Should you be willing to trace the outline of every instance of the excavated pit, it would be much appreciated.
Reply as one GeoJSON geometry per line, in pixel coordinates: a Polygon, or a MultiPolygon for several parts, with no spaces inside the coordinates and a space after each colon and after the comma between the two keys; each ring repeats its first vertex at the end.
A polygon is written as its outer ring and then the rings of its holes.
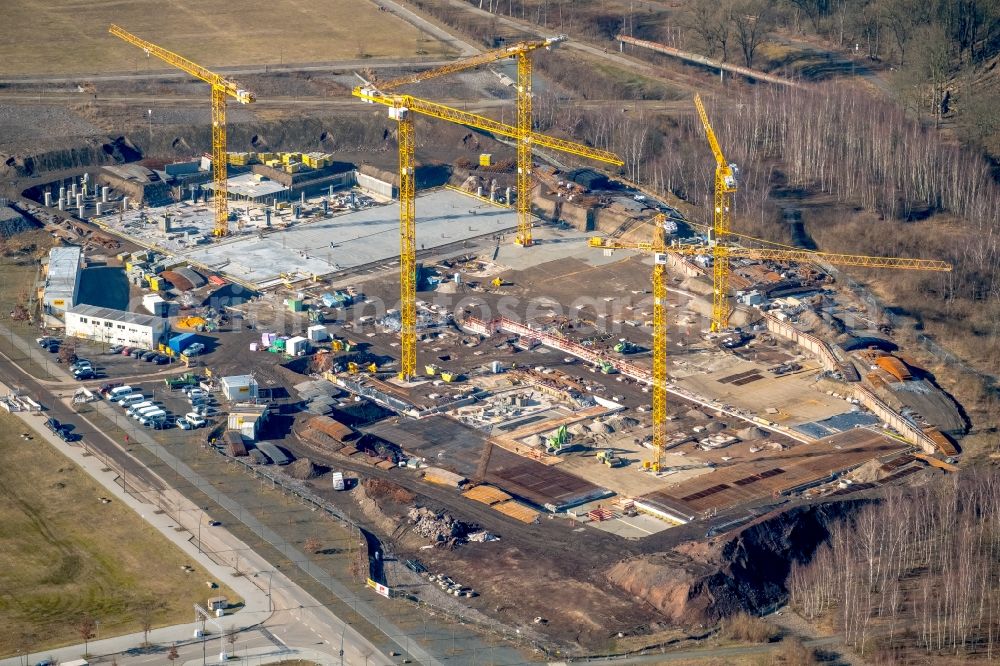
{"type": "Polygon", "coordinates": [[[682,626],[709,625],[740,611],[757,614],[764,613],[787,600],[785,583],[793,562],[808,562],[818,547],[828,539],[830,525],[855,513],[867,501],[859,500],[797,507],[756,521],[725,538],[685,542],[667,552],[646,555],[617,563],[608,570],[607,577],[614,584],[657,609],[668,621],[682,626]]]}

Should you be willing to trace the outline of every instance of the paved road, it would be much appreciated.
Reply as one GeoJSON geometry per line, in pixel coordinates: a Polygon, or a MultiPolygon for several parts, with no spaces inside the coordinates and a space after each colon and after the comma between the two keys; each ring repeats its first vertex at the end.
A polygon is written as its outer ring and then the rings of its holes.
{"type": "MultiPolygon", "coordinates": [[[[317,645],[325,646],[331,660],[338,653],[343,640],[346,664],[394,664],[393,660],[382,654],[355,630],[344,623],[224,528],[196,528],[189,523],[202,524],[204,515],[201,510],[131,458],[116,441],[101,431],[83,415],[77,414],[54,393],[42,386],[6,355],[0,355],[0,377],[31,395],[48,409],[45,414],[79,426],[82,420],[90,427],[79,428],[85,443],[99,455],[84,455],[84,448],[63,442],[43,428],[41,415],[22,413],[18,415],[56,448],[73,460],[105,487],[118,500],[126,503],[179,548],[201,564],[217,579],[226,581],[246,601],[244,611],[217,620],[223,630],[242,630],[264,624],[285,637],[284,645],[307,647],[315,652],[317,645]],[[155,513],[157,506],[141,502],[118,485],[119,474],[104,468],[125,463],[126,476],[144,477],[151,491],[171,506],[179,521],[165,513],[155,513]],[[225,556],[212,558],[204,553],[241,553],[231,567],[225,563],[225,556]],[[234,576],[234,565],[247,575],[234,576]],[[199,533],[201,543],[197,546],[191,538],[199,533]],[[113,461],[106,465],[103,455],[113,461]]],[[[143,637],[141,633],[94,641],[88,646],[91,654],[120,654],[141,644],[143,637]]],[[[195,624],[191,623],[156,629],[150,633],[149,640],[160,645],[191,640],[195,624]]],[[[11,336],[18,348],[40,364],[46,360],[43,352],[17,336],[11,336]]],[[[78,658],[83,651],[83,645],[51,650],[51,655],[63,660],[78,658]]],[[[158,662],[142,662],[143,657],[124,656],[119,663],[163,663],[161,653],[158,662]]],[[[220,633],[217,629],[209,639],[214,643],[217,657],[220,633]]],[[[149,436],[142,431],[131,434],[133,442],[149,436]]],[[[0,660],[0,666],[14,666],[18,659],[0,660]]],[[[94,403],[100,411],[112,410],[108,404],[94,403]]],[[[0,335],[11,335],[6,326],[0,325],[0,335]]],[[[49,370],[55,374],[64,372],[60,366],[49,370]]],[[[0,391],[10,392],[8,385],[0,384],[0,391]]],[[[197,641],[199,652],[204,641],[197,641]]],[[[68,390],[62,398],[72,397],[68,390]]],[[[133,478],[129,486],[139,482],[133,478]]]]}

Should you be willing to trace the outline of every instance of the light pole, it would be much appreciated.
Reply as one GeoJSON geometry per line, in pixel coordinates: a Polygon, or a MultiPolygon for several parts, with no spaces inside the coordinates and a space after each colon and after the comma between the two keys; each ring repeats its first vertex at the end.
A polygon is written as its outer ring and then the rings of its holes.
{"type": "Polygon", "coordinates": [[[199,515],[198,521],[197,534],[198,546],[199,554],[203,554],[202,546],[201,533],[201,528],[204,516],[204,510],[199,515]]]}
{"type": "Polygon", "coordinates": [[[273,608],[272,604],[271,587],[272,578],[274,571],[270,570],[271,571],[266,571],[258,572],[254,574],[255,578],[258,574],[267,574],[268,578],[267,598],[268,600],[268,612],[272,612],[273,608]]]}

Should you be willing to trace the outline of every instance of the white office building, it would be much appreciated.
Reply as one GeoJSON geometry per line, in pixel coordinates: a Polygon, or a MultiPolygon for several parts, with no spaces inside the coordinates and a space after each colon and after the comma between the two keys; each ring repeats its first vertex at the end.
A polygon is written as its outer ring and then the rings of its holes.
{"type": "Polygon", "coordinates": [[[113,345],[124,345],[149,349],[156,349],[161,342],[166,342],[169,331],[169,324],[166,319],[144,314],[87,305],[77,305],[65,312],[66,335],[113,345]]]}
{"type": "Polygon", "coordinates": [[[62,316],[65,311],[73,307],[76,303],[79,293],[82,253],[82,248],[73,246],[55,247],[50,250],[42,296],[45,313],[54,316],[62,316]]]}

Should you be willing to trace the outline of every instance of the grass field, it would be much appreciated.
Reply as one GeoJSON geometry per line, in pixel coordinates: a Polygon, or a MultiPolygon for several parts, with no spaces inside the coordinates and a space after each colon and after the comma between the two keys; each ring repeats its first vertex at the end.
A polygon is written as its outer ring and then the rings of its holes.
{"type": "Polygon", "coordinates": [[[381,11],[368,0],[327,0],[321,3],[302,0],[160,0],[9,0],[3,4],[6,39],[0,41],[0,57],[5,75],[47,75],[160,70],[170,67],[155,58],[149,61],[142,51],[107,33],[109,25],[114,22],[132,33],[206,66],[321,62],[341,59],[446,54],[448,47],[390,13],[381,11]]]}
{"type": "Polygon", "coordinates": [[[97,499],[108,494],[104,488],[38,436],[27,442],[19,436],[27,428],[16,418],[0,410],[0,518],[0,625],[0,657],[10,656],[27,647],[34,652],[53,647],[82,642],[75,625],[87,614],[100,623],[100,637],[141,631],[142,609],[153,599],[153,627],[192,621],[192,603],[204,603],[207,597],[220,594],[238,602],[230,588],[208,589],[209,574],[198,566],[193,573],[185,573],[180,565],[194,563],[118,500],[104,505],[97,499]]]}

